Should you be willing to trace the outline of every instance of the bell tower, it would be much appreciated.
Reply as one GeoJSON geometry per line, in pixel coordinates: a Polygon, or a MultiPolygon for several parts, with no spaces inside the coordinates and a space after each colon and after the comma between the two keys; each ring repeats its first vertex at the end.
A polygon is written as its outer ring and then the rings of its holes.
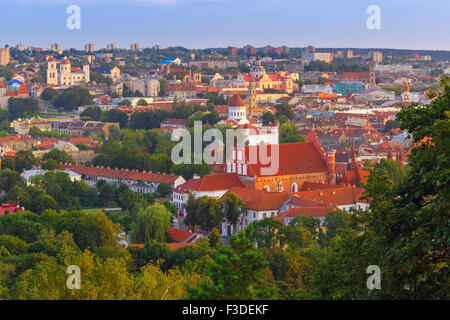
{"type": "Polygon", "coordinates": [[[47,77],[47,84],[54,85],[58,84],[57,83],[57,74],[56,61],[53,57],[48,60],[47,77]]]}

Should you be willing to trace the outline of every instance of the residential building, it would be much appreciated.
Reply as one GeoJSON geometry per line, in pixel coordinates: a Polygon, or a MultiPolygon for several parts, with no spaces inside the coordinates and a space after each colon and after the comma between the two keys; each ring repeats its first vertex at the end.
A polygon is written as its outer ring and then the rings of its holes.
{"type": "Polygon", "coordinates": [[[124,169],[115,169],[99,167],[92,167],[69,164],[61,164],[62,170],[69,170],[79,174],[82,176],[82,180],[92,187],[96,187],[98,181],[103,180],[107,183],[116,186],[123,184],[127,185],[133,192],[144,194],[156,192],[160,183],[167,183],[174,189],[186,181],[180,176],[169,174],[154,173],[150,172],[124,169]]]}
{"type": "Polygon", "coordinates": [[[232,187],[244,187],[244,186],[237,174],[229,173],[212,173],[214,174],[209,174],[202,177],[195,175],[190,179],[184,183],[177,185],[172,191],[172,201],[180,212],[186,212],[185,208],[189,195],[192,194],[195,198],[199,198],[203,196],[213,197],[219,199],[232,187]]]}
{"type": "Polygon", "coordinates": [[[229,55],[236,56],[238,51],[238,48],[236,47],[231,47],[231,46],[227,48],[228,52],[229,55]]]}
{"type": "Polygon", "coordinates": [[[160,89],[160,82],[158,78],[156,77],[146,77],[144,81],[145,82],[144,95],[148,97],[156,97],[159,95],[160,89]]]}
{"type": "Polygon", "coordinates": [[[374,61],[372,62],[378,63],[382,62],[382,52],[374,51],[369,51],[368,54],[369,60],[374,61]]]}
{"type": "Polygon", "coordinates": [[[94,44],[86,44],[84,48],[85,50],[85,52],[93,52],[94,50],[94,44]]]}
{"type": "Polygon", "coordinates": [[[351,93],[356,93],[362,91],[366,89],[366,85],[362,82],[358,81],[344,81],[335,84],[335,90],[337,94],[342,94],[340,95],[346,96],[351,93]]]}
{"type": "Polygon", "coordinates": [[[59,43],[55,43],[51,45],[51,49],[52,51],[59,52],[61,49],[61,47],[59,43]]]}
{"type": "Polygon", "coordinates": [[[132,43],[130,47],[132,51],[136,51],[140,50],[140,44],[138,43],[132,43]]]}
{"type": "Polygon", "coordinates": [[[0,66],[6,66],[10,61],[10,50],[8,45],[7,44],[4,48],[0,48],[0,66]]]}
{"type": "Polygon", "coordinates": [[[302,60],[309,61],[320,61],[328,63],[331,63],[333,60],[333,54],[328,52],[326,53],[321,53],[313,52],[307,53],[309,52],[303,52],[302,55],[302,60]]]}

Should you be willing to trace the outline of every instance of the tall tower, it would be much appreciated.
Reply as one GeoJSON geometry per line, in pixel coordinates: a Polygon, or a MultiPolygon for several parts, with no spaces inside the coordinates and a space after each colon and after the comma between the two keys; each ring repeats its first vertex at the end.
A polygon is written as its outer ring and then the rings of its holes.
{"type": "Polygon", "coordinates": [[[369,83],[374,84],[375,86],[376,82],[376,78],[375,69],[376,63],[370,63],[369,79],[369,83]]]}
{"type": "Polygon", "coordinates": [[[249,102],[249,116],[252,116],[252,109],[255,108],[256,108],[256,89],[254,80],[253,76],[250,76],[249,89],[248,94],[250,99],[249,102]]]}
{"type": "Polygon", "coordinates": [[[89,83],[90,81],[90,68],[88,63],[84,63],[83,66],[83,71],[85,78],[85,83],[89,83]]]}
{"type": "Polygon", "coordinates": [[[47,84],[54,85],[58,84],[57,83],[57,74],[58,74],[56,66],[56,60],[52,57],[48,60],[47,77],[47,84]]]}

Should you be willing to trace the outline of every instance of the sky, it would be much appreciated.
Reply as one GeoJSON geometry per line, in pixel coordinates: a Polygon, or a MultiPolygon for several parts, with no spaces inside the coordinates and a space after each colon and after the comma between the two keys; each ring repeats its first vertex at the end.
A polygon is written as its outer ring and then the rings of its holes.
{"type": "Polygon", "coordinates": [[[131,43],[140,43],[143,48],[159,44],[164,47],[180,45],[189,49],[251,45],[262,47],[267,45],[297,47],[308,46],[342,48],[385,48],[439,50],[450,50],[450,1],[446,0],[174,0],[0,0],[0,46],[21,44],[47,48],[56,41],[64,48],[82,48],[87,43],[94,43],[96,49],[104,48],[108,43],[114,43],[120,48],[129,48],[131,43]],[[67,29],[66,22],[70,15],[65,11],[69,5],[78,5],[81,11],[81,29],[67,29]],[[366,22],[370,15],[365,12],[370,5],[377,5],[380,9],[380,30],[368,30],[366,22]]]}

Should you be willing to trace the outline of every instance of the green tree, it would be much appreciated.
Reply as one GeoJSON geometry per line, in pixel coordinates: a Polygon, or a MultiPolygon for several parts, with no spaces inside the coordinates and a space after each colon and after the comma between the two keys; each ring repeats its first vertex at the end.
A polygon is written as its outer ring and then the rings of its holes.
{"type": "Polygon", "coordinates": [[[221,237],[221,236],[218,229],[214,227],[208,235],[208,241],[209,245],[213,248],[216,248],[219,243],[220,243],[221,237]]]}
{"type": "Polygon", "coordinates": [[[112,110],[107,111],[102,114],[102,121],[104,122],[108,122],[119,123],[120,127],[122,128],[126,127],[126,126],[128,122],[128,115],[124,112],[120,110],[116,109],[112,109],[112,110]]]}
{"type": "Polygon", "coordinates": [[[227,193],[225,200],[222,203],[224,215],[225,219],[233,226],[233,230],[236,230],[236,226],[238,223],[241,216],[244,212],[245,211],[245,207],[243,202],[236,193],[227,193]]]}
{"type": "Polygon", "coordinates": [[[50,102],[54,101],[54,99],[58,96],[57,92],[53,88],[47,87],[42,92],[40,96],[40,98],[46,101],[50,101],[50,102]]]}
{"type": "Polygon", "coordinates": [[[159,242],[166,242],[169,228],[171,224],[171,219],[172,215],[168,209],[162,204],[155,204],[151,206],[140,210],[137,215],[136,222],[132,226],[130,237],[134,243],[144,243],[148,241],[153,239],[159,242]]]}
{"type": "Polygon", "coordinates": [[[29,118],[38,115],[39,113],[38,101],[36,99],[26,98],[16,98],[12,97],[8,99],[8,106],[9,120],[14,120],[18,118],[29,118]]]}
{"type": "Polygon", "coordinates": [[[262,253],[255,248],[253,242],[250,240],[251,228],[247,228],[246,232],[240,232],[236,235],[229,238],[230,247],[222,245],[218,245],[218,251],[213,261],[207,261],[207,274],[211,280],[201,281],[199,289],[188,286],[188,299],[201,300],[244,300],[267,299],[273,296],[274,292],[274,288],[267,285],[264,281],[263,273],[268,264],[263,258],[262,253]]]}
{"type": "Polygon", "coordinates": [[[275,123],[276,119],[275,120],[275,115],[271,112],[264,112],[263,115],[262,119],[263,125],[267,126],[271,124],[275,123]]]}
{"type": "Polygon", "coordinates": [[[96,106],[92,107],[89,107],[84,110],[80,115],[80,117],[90,117],[86,120],[93,121],[98,121],[100,120],[102,115],[102,111],[100,107],[96,106]]]}
{"type": "Polygon", "coordinates": [[[276,112],[275,114],[277,118],[280,118],[281,116],[285,116],[290,120],[294,119],[295,115],[293,111],[291,106],[287,103],[283,103],[275,106],[276,110],[276,112]]]}
{"type": "Polygon", "coordinates": [[[42,160],[45,161],[51,159],[52,159],[59,163],[59,162],[66,163],[73,163],[73,159],[66,151],[57,149],[56,147],[49,152],[43,155],[42,160]]]}

